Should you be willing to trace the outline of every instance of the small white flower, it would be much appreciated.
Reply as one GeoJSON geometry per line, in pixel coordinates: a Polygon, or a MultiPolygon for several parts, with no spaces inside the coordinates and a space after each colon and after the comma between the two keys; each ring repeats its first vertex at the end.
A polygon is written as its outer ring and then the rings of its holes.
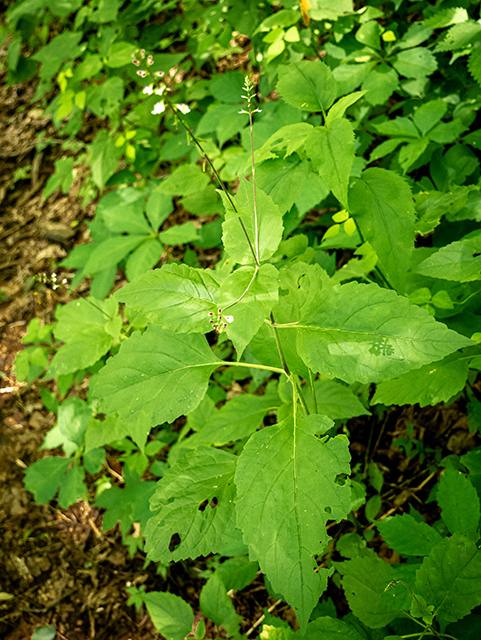
{"type": "Polygon", "coordinates": [[[234,321],[234,317],[230,315],[226,316],[224,316],[224,317],[226,321],[226,322],[231,323],[234,321]]]}
{"type": "Polygon", "coordinates": [[[153,91],[153,85],[151,84],[146,86],[145,86],[143,90],[143,94],[150,95],[152,95],[153,91]]]}
{"type": "Polygon", "coordinates": [[[154,115],[162,114],[165,110],[165,105],[163,101],[160,101],[154,105],[154,109],[150,112],[154,115]]]}
{"type": "Polygon", "coordinates": [[[166,88],[166,85],[162,85],[156,89],[155,90],[155,94],[160,96],[163,95],[164,92],[166,88]]]}
{"type": "Polygon", "coordinates": [[[178,110],[183,114],[185,115],[189,113],[191,111],[187,104],[183,103],[181,103],[176,105],[178,110]]]}

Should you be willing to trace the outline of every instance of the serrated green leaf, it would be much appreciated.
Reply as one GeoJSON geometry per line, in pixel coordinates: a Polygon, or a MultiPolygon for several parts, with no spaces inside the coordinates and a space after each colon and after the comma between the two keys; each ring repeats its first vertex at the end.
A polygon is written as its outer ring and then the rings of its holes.
{"type": "Polygon", "coordinates": [[[263,162],[256,170],[256,183],[267,195],[271,197],[282,213],[284,213],[290,210],[303,189],[309,174],[313,175],[310,170],[310,164],[306,161],[300,162],[296,155],[291,158],[279,158],[263,162]]]}
{"type": "Polygon", "coordinates": [[[328,571],[320,569],[317,574],[313,554],[320,553],[328,540],[325,527],[327,520],[338,520],[346,516],[350,508],[350,487],[336,484],[338,474],[349,472],[349,455],[346,440],[342,435],[324,442],[314,436],[319,428],[332,424],[325,416],[311,416],[301,418],[292,417],[272,427],[266,427],[252,436],[240,455],[235,479],[238,495],[236,501],[237,521],[244,534],[244,540],[248,545],[251,560],[258,560],[262,571],[266,574],[276,592],[280,592],[295,609],[301,626],[305,627],[309,619],[309,615],[326,586],[328,571]]]}
{"type": "Polygon", "coordinates": [[[235,512],[233,499],[235,495],[234,476],[237,459],[233,454],[221,450],[205,447],[199,447],[166,471],[151,499],[151,510],[157,513],[149,519],[146,529],[146,551],[150,560],[166,562],[207,555],[220,549],[227,531],[235,528],[235,512]],[[175,533],[178,537],[175,549],[171,543],[175,533]]]}
{"type": "Polygon", "coordinates": [[[63,509],[67,508],[78,500],[86,497],[87,489],[84,483],[85,472],[84,468],[76,465],[73,465],[62,478],[58,499],[59,506],[63,509]]]}
{"type": "Polygon", "coordinates": [[[242,267],[238,269],[225,279],[220,288],[219,295],[219,306],[225,314],[231,315],[233,319],[226,327],[227,336],[231,339],[236,349],[239,360],[245,348],[252,338],[258,331],[260,327],[269,316],[272,309],[278,298],[278,271],[273,265],[265,264],[259,268],[249,267],[242,267]]]}
{"type": "Polygon", "coordinates": [[[348,185],[354,158],[354,135],[351,124],[344,118],[335,120],[327,127],[316,127],[306,141],[305,148],[308,155],[313,162],[322,179],[345,208],[348,208],[348,185]]]}
{"type": "Polygon", "coordinates": [[[463,49],[468,46],[479,40],[481,33],[481,25],[476,22],[470,20],[468,21],[459,23],[454,25],[448,30],[443,40],[436,45],[435,52],[448,51],[463,49]]]}
{"type": "Polygon", "coordinates": [[[239,632],[239,626],[243,619],[237,614],[220,575],[216,571],[207,581],[201,591],[199,603],[202,611],[206,617],[218,626],[221,625],[225,628],[229,635],[234,635],[239,632]]]}
{"type": "Polygon", "coordinates": [[[89,257],[82,272],[86,275],[96,275],[120,263],[128,254],[134,250],[150,236],[147,235],[118,235],[95,244],[94,248],[89,257]]]}
{"type": "Polygon", "coordinates": [[[433,53],[428,49],[424,47],[417,47],[410,49],[404,50],[398,53],[393,62],[393,66],[397,70],[399,74],[408,78],[421,78],[432,74],[438,67],[437,61],[433,53]]]}
{"type": "Polygon", "coordinates": [[[154,237],[148,238],[129,255],[126,265],[126,275],[130,282],[135,278],[143,274],[158,263],[164,251],[163,245],[154,237]]]}
{"type": "Polygon", "coordinates": [[[413,121],[423,136],[434,127],[440,121],[447,111],[447,103],[443,100],[440,99],[436,100],[432,100],[424,103],[414,112],[413,121]]]}
{"type": "Polygon", "coordinates": [[[423,261],[414,269],[415,272],[425,276],[460,282],[469,282],[481,279],[481,232],[475,232],[460,240],[447,245],[443,247],[423,261]]]}
{"type": "Polygon", "coordinates": [[[471,343],[468,339],[448,329],[442,324],[437,322],[424,310],[411,304],[406,298],[396,295],[394,291],[383,289],[374,284],[366,285],[353,282],[321,291],[316,300],[305,312],[299,324],[279,331],[298,331],[297,345],[299,353],[309,368],[330,378],[337,377],[349,383],[356,381],[365,382],[378,382],[399,376],[406,372],[438,359],[471,343]]]}
{"type": "MultiPolygon", "coordinates": [[[[317,412],[328,417],[333,420],[340,419],[345,419],[362,415],[369,415],[369,413],[360,401],[348,387],[338,382],[327,380],[317,380],[314,385],[317,401],[317,412]]],[[[313,411],[314,407],[311,390],[307,389],[305,393],[305,398],[309,408],[313,411]]]]}
{"type": "Polygon", "coordinates": [[[304,640],[335,640],[363,640],[363,637],[351,626],[342,620],[328,616],[316,618],[314,621],[310,622],[304,632],[300,637],[304,640]]]}
{"type": "Polygon", "coordinates": [[[137,332],[123,342],[118,354],[108,360],[106,365],[93,380],[90,387],[92,397],[100,400],[104,411],[108,413],[118,412],[120,417],[130,421],[135,420],[141,411],[145,410],[151,416],[151,425],[167,422],[171,422],[181,415],[191,411],[199,404],[206,392],[210,375],[221,364],[214,356],[203,336],[177,334],[152,325],[141,335],[137,332]]]}
{"type": "Polygon", "coordinates": [[[41,504],[47,503],[53,499],[60,485],[71,462],[69,458],[47,457],[33,463],[26,471],[24,481],[26,489],[34,494],[35,501],[41,504]]]}
{"type": "Polygon", "coordinates": [[[141,601],[145,604],[153,624],[159,633],[168,640],[183,640],[188,634],[192,632],[194,617],[193,611],[186,601],[179,596],[168,592],[150,592],[141,594],[141,601]]]}
{"type": "Polygon", "coordinates": [[[180,245],[194,241],[199,238],[198,231],[192,222],[188,221],[180,225],[174,225],[165,230],[160,232],[158,236],[159,240],[162,244],[173,245],[180,245]]]}
{"type": "Polygon", "coordinates": [[[199,166],[185,163],[179,166],[171,173],[169,177],[164,180],[158,188],[159,191],[165,194],[173,196],[186,196],[194,194],[206,188],[210,182],[209,175],[203,172],[199,166]]]}
{"type": "Polygon", "coordinates": [[[362,234],[364,241],[368,241],[378,256],[381,269],[393,287],[403,294],[412,252],[414,247],[414,206],[410,188],[401,177],[393,172],[378,168],[371,168],[363,172],[361,178],[354,181],[349,191],[349,201],[351,213],[362,234]]]}
{"type": "Polygon", "coordinates": [[[121,319],[118,317],[117,332],[112,333],[107,331],[109,320],[114,317],[118,310],[118,304],[111,299],[103,302],[91,297],[87,299],[81,298],[66,305],[57,307],[56,313],[57,323],[54,329],[54,333],[57,340],[67,343],[58,350],[51,362],[46,375],[47,379],[70,373],[92,366],[108,351],[119,336],[121,327],[121,319]]]}
{"type": "Polygon", "coordinates": [[[239,592],[253,581],[258,571],[258,563],[250,562],[247,556],[239,556],[237,557],[229,558],[217,567],[216,572],[220,575],[225,586],[228,591],[232,589],[239,592]]]}
{"type": "Polygon", "coordinates": [[[152,230],[143,215],[143,210],[145,198],[143,190],[129,187],[118,189],[107,194],[99,201],[96,211],[96,215],[100,217],[108,229],[118,234],[125,233],[129,233],[141,235],[151,233],[152,230]]]}
{"type": "Polygon", "coordinates": [[[417,573],[416,584],[417,588],[429,604],[434,606],[437,620],[442,623],[454,622],[469,614],[472,609],[481,604],[481,591],[479,587],[481,580],[481,552],[473,541],[458,532],[451,537],[446,537],[432,551],[430,555],[426,557],[417,573]]]}
{"type": "Polygon", "coordinates": [[[446,469],[439,482],[436,494],[436,499],[442,511],[442,518],[448,529],[453,534],[456,532],[463,534],[478,528],[480,519],[480,501],[475,488],[469,479],[450,464],[446,469]]]}
{"type": "Polygon", "coordinates": [[[377,67],[370,69],[362,83],[362,89],[366,91],[365,100],[372,105],[378,105],[386,102],[392,94],[399,86],[399,80],[398,75],[395,70],[386,64],[382,64],[377,67]]]}
{"type": "Polygon", "coordinates": [[[225,249],[231,258],[238,263],[243,264],[254,263],[254,257],[239,220],[242,220],[253,250],[257,253],[257,246],[259,262],[269,259],[277,249],[282,238],[283,227],[282,220],[282,214],[273,200],[260,189],[256,188],[257,202],[257,229],[252,184],[245,179],[241,177],[237,194],[233,198],[238,214],[235,213],[223,192],[221,194],[226,211],[225,220],[222,226],[223,232],[223,241],[225,249]]]}
{"type": "MultiPolygon", "coordinates": [[[[254,157],[256,165],[266,160],[275,158],[280,155],[281,151],[285,150],[285,157],[289,156],[300,148],[313,130],[313,126],[307,123],[299,122],[300,123],[289,124],[282,127],[268,138],[260,148],[255,151],[254,157]]],[[[249,158],[249,167],[251,162],[249,158]]]]}
{"type": "MultiPolygon", "coordinates": [[[[122,149],[116,146],[113,138],[109,136],[107,131],[102,128],[98,132],[93,143],[90,147],[89,163],[91,167],[93,180],[97,187],[102,190],[109,179],[115,172],[122,154],[122,149]]],[[[123,88],[123,83],[119,77],[118,79],[121,83],[123,88]]],[[[89,106],[92,106],[90,102],[89,100],[89,106]]]]}
{"type": "Polygon", "coordinates": [[[209,312],[216,312],[219,286],[208,270],[190,267],[184,264],[171,263],[141,276],[132,284],[128,284],[115,293],[115,298],[143,315],[153,323],[177,333],[189,333],[193,332],[206,333],[212,330],[209,320],[209,312]]]}
{"type": "Polygon", "coordinates": [[[436,29],[446,27],[458,23],[466,22],[469,18],[468,14],[465,8],[461,7],[448,7],[437,12],[426,20],[425,19],[425,24],[431,28],[436,29]]]}
{"type": "Polygon", "coordinates": [[[286,103],[305,111],[315,112],[326,111],[332,105],[337,94],[337,83],[329,67],[321,61],[304,61],[290,64],[282,74],[276,88],[286,103]]]}
{"type": "Polygon", "coordinates": [[[410,515],[406,513],[383,519],[376,523],[377,527],[384,539],[391,549],[402,555],[411,556],[425,556],[429,555],[434,547],[441,542],[442,537],[435,529],[424,522],[419,522],[410,515]]]}
{"type": "Polygon", "coordinates": [[[345,112],[349,107],[360,99],[367,91],[357,91],[343,97],[338,100],[330,109],[328,113],[326,118],[325,123],[327,127],[336,119],[344,117],[345,112]]]}
{"type": "Polygon", "coordinates": [[[468,59],[468,69],[470,73],[479,85],[481,86],[481,48],[478,47],[473,49],[468,59]]]}
{"type": "Polygon", "coordinates": [[[381,403],[387,405],[395,404],[401,406],[407,404],[418,404],[422,407],[448,401],[457,393],[463,389],[467,379],[469,368],[469,358],[460,354],[451,354],[441,361],[426,365],[416,370],[411,371],[396,379],[382,382],[378,385],[371,404],[381,403]]]}
{"type": "Polygon", "coordinates": [[[122,535],[126,536],[133,523],[139,521],[142,531],[145,531],[145,527],[150,516],[149,501],[156,488],[156,482],[141,480],[136,472],[130,471],[128,467],[124,465],[125,488],[112,487],[103,491],[96,499],[96,506],[107,509],[103,519],[103,530],[105,531],[113,527],[120,521],[120,528],[122,535]]]}
{"type": "Polygon", "coordinates": [[[412,120],[405,117],[397,117],[391,120],[387,120],[378,124],[373,124],[374,127],[380,134],[388,136],[401,136],[411,138],[419,138],[419,133],[412,120]]]}
{"type": "Polygon", "coordinates": [[[198,432],[182,442],[183,445],[194,448],[200,445],[211,445],[220,446],[249,437],[261,426],[263,419],[269,411],[273,410],[279,406],[280,401],[276,394],[267,394],[263,396],[257,396],[246,394],[237,396],[228,401],[222,408],[209,417],[208,421],[198,432]]]}
{"type": "Polygon", "coordinates": [[[407,589],[396,591],[396,596],[392,597],[392,593],[385,592],[386,587],[397,576],[393,567],[372,553],[368,555],[363,555],[341,563],[336,563],[336,567],[343,577],[342,585],[351,610],[364,624],[373,629],[379,629],[390,623],[393,619],[400,617],[402,609],[409,609],[411,597],[407,589]]]}

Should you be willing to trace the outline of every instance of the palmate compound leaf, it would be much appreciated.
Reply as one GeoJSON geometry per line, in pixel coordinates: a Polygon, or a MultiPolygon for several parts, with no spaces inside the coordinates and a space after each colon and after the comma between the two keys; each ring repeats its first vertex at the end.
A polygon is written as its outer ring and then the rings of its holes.
{"type": "Polygon", "coordinates": [[[137,278],[134,283],[129,283],[115,293],[115,297],[118,301],[123,302],[129,307],[143,314],[149,321],[164,328],[179,333],[206,333],[212,330],[209,320],[209,312],[216,312],[219,286],[209,270],[192,268],[184,264],[173,264],[165,264],[162,268],[150,271],[137,278]]]}
{"type": "Polygon", "coordinates": [[[397,377],[430,362],[435,361],[458,349],[473,344],[470,340],[449,329],[432,318],[427,311],[410,303],[407,298],[396,295],[394,291],[380,288],[375,284],[366,285],[353,282],[320,291],[315,302],[306,309],[299,324],[278,330],[297,332],[297,345],[299,353],[308,367],[330,378],[336,377],[348,382],[378,382],[397,377]]]}
{"type": "Polygon", "coordinates": [[[334,424],[325,416],[311,415],[306,417],[291,416],[279,424],[262,429],[252,436],[239,457],[235,480],[238,494],[236,499],[237,523],[244,533],[244,542],[249,546],[250,560],[258,560],[261,569],[267,576],[274,590],[282,594],[295,609],[301,627],[306,627],[311,612],[327,585],[328,570],[318,568],[313,555],[321,553],[328,540],[325,527],[328,520],[341,520],[350,511],[350,486],[337,484],[336,479],[339,474],[350,473],[348,442],[343,435],[325,441],[317,438],[314,433],[334,424]]]}
{"type": "Polygon", "coordinates": [[[206,393],[210,374],[223,363],[216,360],[204,336],[179,334],[151,325],[142,335],[137,331],[123,343],[118,354],[108,360],[106,365],[91,382],[91,397],[100,400],[103,413],[118,413],[121,418],[133,422],[143,410],[149,416],[151,425],[170,422],[196,408],[206,393]]]}
{"type": "Polygon", "coordinates": [[[151,499],[151,510],[156,513],[149,520],[145,531],[146,541],[146,551],[150,560],[165,562],[175,561],[221,551],[227,534],[231,535],[235,530],[235,511],[234,504],[235,490],[234,479],[237,457],[225,451],[203,446],[189,453],[166,471],[151,499]]]}
{"type": "Polygon", "coordinates": [[[481,551],[477,547],[474,541],[460,533],[456,533],[452,536],[444,538],[423,561],[422,566],[417,570],[416,581],[417,591],[422,594],[428,604],[434,606],[437,620],[442,623],[455,622],[470,613],[473,608],[481,604],[481,551]]]}
{"type": "Polygon", "coordinates": [[[456,353],[448,356],[439,362],[431,363],[420,368],[409,372],[396,379],[379,383],[371,404],[381,403],[387,405],[393,404],[397,405],[414,404],[418,403],[422,407],[447,401],[464,388],[468,374],[470,357],[461,353],[456,353]]]}
{"type": "Polygon", "coordinates": [[[241,176],[237,194],[232,198],[239,213],[235,213],[225,194],[220,191],[226,212],[224,224],[222,225],[223,233],[223,241],[225,249],[231,258],[240,264],[252,264],[254,260],[250,245],[240,223],[241,219],[249,237],[252,248],[257,252],[259,261],[267,260],[275,253],[281,241],[283,232],[282,213],[272,199],[260,189],[256,188],[257,224],[257,242],[256,238],[256,219],[252,184],[241,176]]]}
{"type": "Polygon", "coordinates": [[[481,279],[481,232],[477,231],[472,233],[460,240],[443,247],[438,251],[427,258],[416,267],[415,272],[425,276],[460,282],[469,282],[481,279]]]}
{"type": "Polygon", "coordinates": [[[381,270],[390,283],[399,293],[403,293],[411,256],[414,246],[414,204],[409,186],[401,177],[393,172],[378,168],[371,168],[363,172],[361,178],[355,180],[349,191],[349,203],[351,214],[359,228],[364,240],[369,242],[379,258],[381,270]]]}
{"type": "Polygon", "coordinates": [[[219,299],[219,306],[225,314],[231,314],[233,319],[226,327],[227,336],[232,340],[239,360],[245,348],[264,322],[269,316],[272,309],[278,298],[278,271],[273,265],[265,264],[257,268],[247,266],[241,267],[228,276],[221,285],[219,299]]]}

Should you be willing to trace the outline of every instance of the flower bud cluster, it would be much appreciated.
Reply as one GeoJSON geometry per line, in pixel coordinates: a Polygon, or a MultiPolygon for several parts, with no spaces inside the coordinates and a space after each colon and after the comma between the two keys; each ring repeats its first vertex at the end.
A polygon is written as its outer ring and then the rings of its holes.
{"type": "Polygon", "coordinates": [[[58,282],[57,275],[54,271],[50,277],[45,273],[38,274],[33,276],[34,281],[38,281],[51,287],[54,291],[61,286],[67,284],[67,280],[65,277],[59,285],[58,282]]]}
{"type": "MultiPolygon", "coordinates": [[[[143,94],[150,96],[154,94],[161,96],[167,88],[167,84],[162,84],[155,88],[153,83],[143,87],[143,94]]],[[[158,101],[150,112],[154,115],[162,114],[166,109],[164,101],[158,101]]],[[[136,54],[132,54],[132,63],[138,67],[141,65],[141,60],[146,59],[146,53],[143,48],[140,52],[140,60],[136,58],[136,54]]],[[[180,103],[173,106],[184,115],[190,112],[190,109],[188,105],[184,103],[180,103]]],[[[135,73],[144,79],[149,74],[152,78],[154,74],[149,70],[140,69],[135,73]]],[[[155,63],[152,55],[148,55],[146,61],[148,66],[151,66],[155,63]]],[[[158,71],[154,73],[156,77],[161,78],[165,76],[164,71],[158,71]]],[[[171,78],[172,72],[175,71],[176,67],[170,71],[167,78],[171,78]]]]}
{"type": "Polygon", "coordinates": [[[234,319],[232,315],[227,315],[223,316],[222,309],[219,308],[217,313],[209,312],[209,316],[212,316],[209,322],[213,325],[213,329],[219,334],[225,331],[228,325],[228,323],[232,323],[234,319]]]}

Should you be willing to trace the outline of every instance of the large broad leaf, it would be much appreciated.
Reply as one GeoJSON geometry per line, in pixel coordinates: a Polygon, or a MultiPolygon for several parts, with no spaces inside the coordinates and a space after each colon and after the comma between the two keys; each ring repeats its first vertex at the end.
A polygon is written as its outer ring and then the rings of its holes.
{"type": "Polygon", "coordinates": [[[349,202],[352,215],[362,234],[364,241],[369,241],[378,256],[382,271],[392,286],[403,294],[407,274],[414,245],[414,204],[409,186],[402,178],[393,172],[377,168],[364,170],[361,178],[356,180],[349,192],[349,202]]]}
{"type": "Polygon", "coordinates": [[[332,105],[337,94],[337,83],[329,67],[321,61],[304,61],[290,64],[282,74],[276,88],[286,103],[303,110],[311,112],[326,111],[332,105]]]}
{"type": "Polygon", "coordinates": [[[454,242],[442,248],[422,262],[416,267],[415,272],[425,276],[461,282],[468,282],[481,279],[481,232],[475,232],[464,239],[454,242]]]}
{"type": "Polygon", "coordinates": [[[315,301],[306,309],[299,324],[278,330],[283,331],[298,331],[297,345],[299,353],[308,367],[330,378],[338,377],[349,383],[356,381],[365,382],[378,382],[396,377],[430,362],[435,361],[458,349],[471,344],[470,340],[448,329],[429,315],[427,311],[413,305],[406,298],[396,295],[395,291],[383,289],[374,284],[366,285],[353,282],[343,285],[339,285],[320,291],[315,301]]]}
{"type": "Polygon", "coordinates": [[[442,511],[442,518],[447,527],[452,534],[456,532],[462,533],[466,533],[471,530],[477,530],[480,522],[480,501],[476,490],[471,481],[463,474],[449,464],[441,478],[437,488],[436,499],[442,511]]]}
{"type": "Polygon", "coordinates": [[[354,135],[351,124],[345,119],[336,119],[327,127],[316,127],[305,143],[305,148],[308,155],[313,161],[322,179],[345,208],[348,208],[348,184],[354,159],[354,135]]]}
{"type": "Polygon", "coordinates": [[[257,269],[250,267],[242,267],[231,274],[222,284],[220,289],[219,306],[223,312],[232,316],[233,320],[227,324],[226,332],[236,349],[239,360],[245,348],[264,322],[269,316],[272,309],[278,298],[278,270],[272,265],[266,264],[257,269]]]}
{"type": "Polygon", "coordinates": [[[172,331],[179,333],[189,333],[193,332],[206,333],[212,329],[209,323],[209,312],[215,312],[217,307],[216,299],[219,287],[209,270],[192,268],[184,264],[173,264],[165,264],[162,268],[148,272],[136,279],[134,283],[126,285],[115,294],[115,298],[141,313],[150,321],[172,331]]]}
{"type": "Polygon", "coordinates": [[[400,554],[410,556],[426,556],[430,554],[432,550],[442,539],[441,535],[435,529],[424,522],[419,522],[411,515],[405,513],[402,515],[397,515],[378,521],[376,525],[387,544],[395,551],[400,554]]]}
{"type": "Polygon", "coordinates": [[[151,509],[157,513],[149,519],[146,529],[146,551],[150,560],[165,562],[176,561],[220,551],[227,531],[235,530],[235,518],[234,499],[235,493],[234,476],[237,457],[225,451],[206,447],[199,447],[195,452],[191,452],[166,471],[151,499],[151,509]]]}
{"type": "Polygon", "coordinates": [[[350,486],[337,484],[336,479],[339,474],[350,473],[347,438],[341,436],[322,442],[314,434],[333,424],[327,417],[317,415],[300,418],[292,417],[274,426],[262,429],[251,437],[239,458],[235,481],[237,486],[237,521],[244,534],[244,540],[248,546],[251,560],[258,560],[262,570],[268,577],[274,590],[281,593],[296,611],[301,627],[306,627],[311,612],[327,584],[328,570],[318,568],[313,555],[321,553],[328,540],[325,528],[327,520],[341,520],[350,510],[350,486]]]}
{"type": "Polygon", "coordinates": [[[466,616],[475,607],[481,604],[481,552],[472,540],[459,533],[455,533],[452,537],[444,538],[441,543],[434,548],[430,555],[425,558],[421,567],[417,572],[416,581],[418,592],[422,594],[428,604],[434,606],[437,620],[442,623],[454,622],[466,616]]]}
{"type": "Polygon", "coordinates": [[[372,404],[381,403],[387,405],[394,404],[401,405],[418,403],[421,407],[447,401],[464,388],[469,370],[469,357],[461,354],[452,354],[439,362],[428,364],[416,370],[411,371],[396,379],[382,382],[377,388],[372,404]]]}
{"type": "Polygon", "coordinates": [[[282,220],[282,214],[273,200],[260,189],[256,188],[256,208],[255,205],[252,184],[245,179],[241,177],[237,194],[233,199],[237,210],[237,214],[223,192],[221,193],[226,211],[225,220],[223,224],[223,241],[225,249],[231,258],[241,264],[254,263],[253,251],[255,252],[259,261],[267,260],[274,254],[282,238],[283,227],[282,220]],[[241,225],[241,220],[244,226],[245,233],[241,225]],[[247,240],[246,232],[250,242],[247,240]]]}
{"type": "Polygon", "coordinates": [[[171,422],[181,415],[193,410],[205,395],[211,373],[222,363],[217,360],[210,349],[204,336],[176,334],[151,324],[143,335],[137,332],[122,344],[119,353],[108,361],[106,365],[93,380],[91,386],[91,396],[101,401],[102,410],[107,413],[117,412],[123,418],[134,421],[143,409],[151,418],[150,425],[171,422]]]}

